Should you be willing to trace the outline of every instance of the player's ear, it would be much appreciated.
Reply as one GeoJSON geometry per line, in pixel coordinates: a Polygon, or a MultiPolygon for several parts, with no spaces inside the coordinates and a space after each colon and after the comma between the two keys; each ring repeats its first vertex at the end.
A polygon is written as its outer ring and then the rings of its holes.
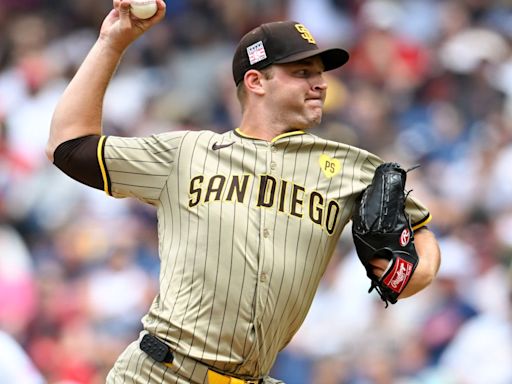
{"type": "Polygon", "coordinates": [[[248,92],[257,94],[258,95],[263,95],[265,92],[263,86],[262,81],[264,77],[263,73],[255,69],[251,69],[245,73],[244,78],[244,82],[248,92]]]}

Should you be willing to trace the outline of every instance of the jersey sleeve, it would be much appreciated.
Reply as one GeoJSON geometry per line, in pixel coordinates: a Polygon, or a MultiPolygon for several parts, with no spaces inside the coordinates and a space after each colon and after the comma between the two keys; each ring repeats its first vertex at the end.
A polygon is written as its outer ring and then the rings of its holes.
{"type": "MultiPolygon", "coordinates": [[[[426,225],[432,218],[428,208],[421,202],[417,199],[413,197],[412,193],[407,196],[405,209],[411,220],[411,225],[413,230],[416,230],[426,225]]],[[[361,169],[361,181],[366,186],[370,184],[376,169],[379,165],[383,163],[383,160],[374,154],[367,152],[365,161],[363,163],[361,169]]]]}
{"type": "Polygon", "coordinates": [[[129,138],[114,136],[102,137],[98,145],[98,157],[102,173],[105,193],[115,197],[134,197],[149,203],[154,203],[158,200],[168,178],[172,171],[185,132],[171,132],[145,137],[133,137],[129,138]]]}

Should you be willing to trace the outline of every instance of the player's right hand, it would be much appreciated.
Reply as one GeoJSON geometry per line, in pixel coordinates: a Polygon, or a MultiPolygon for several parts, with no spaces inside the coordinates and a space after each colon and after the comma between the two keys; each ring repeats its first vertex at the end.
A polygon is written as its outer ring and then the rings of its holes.
{"type": "Polygon", "coordinates": [[[130,4],[131,0],[113,0],[113,8],[104,20],[100,30],[100,39],[103,39],[112,48],[121,52],[125,50],[131,43],[153,26],[159,22],[165,17],[166,5],[163,0],[156,0],[158,9],[156,13],[153,17],[144,20],[131,16],[130,11],[130,4]]]}

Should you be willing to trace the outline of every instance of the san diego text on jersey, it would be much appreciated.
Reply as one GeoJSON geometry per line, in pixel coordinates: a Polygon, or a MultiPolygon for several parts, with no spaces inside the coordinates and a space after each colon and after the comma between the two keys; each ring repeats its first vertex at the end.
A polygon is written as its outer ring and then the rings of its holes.
{"type": "Polygon", "coordinates": [[[189,207],[192,208],[198,205],[222,201],[227,201],[246,204],[250,198],[259,208],[269,208],[276,207],[278,212],[292,216],[300,219],[304,217],[308,218],[314,223],[321,226],[329,235],[333,234],[339,218],[340,206],[333,198],[329,200],[319,192],[314,190],[309,191],[303,186],[278,178],[268,175],[259,175],[255,177],[251,175],[232,175],[228,177],[218,174],[213,176],[197,175],[190,180],[189,195],[189,207]],[[248,191],[248,186],[256,181],[258,188],[249,190],[255,191],[252,197],[248,191]]]}

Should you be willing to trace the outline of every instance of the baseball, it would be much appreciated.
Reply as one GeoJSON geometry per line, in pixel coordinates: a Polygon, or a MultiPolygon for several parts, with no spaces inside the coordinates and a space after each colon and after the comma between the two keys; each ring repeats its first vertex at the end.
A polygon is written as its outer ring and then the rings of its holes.
{"type": "Polygon", "coordinates": [[[132,0],[131,3],[130,11],[132,15],[140,19],[147,19],[153,16],[157,11],[157,7],[156,0],[132,0]]]}

